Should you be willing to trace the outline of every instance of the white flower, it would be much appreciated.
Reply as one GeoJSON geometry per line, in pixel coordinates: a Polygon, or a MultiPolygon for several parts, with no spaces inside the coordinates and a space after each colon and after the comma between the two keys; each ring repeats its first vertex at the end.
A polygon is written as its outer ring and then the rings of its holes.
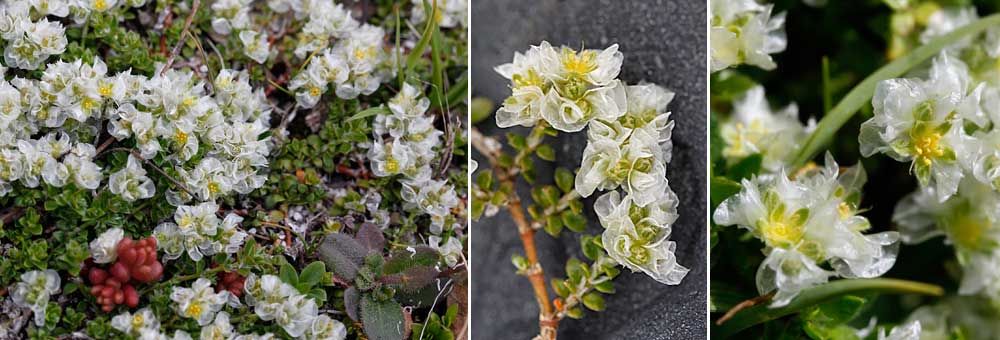
{"type": "MultiPolygon", "coordinates": [[[[466,27],[468,23],[467,13],[469,4],[469,0],[436,0],[437,10],[435,21],[441,27],[450,28],[458,26],[466,27]]],[[[427,16],[425,9],[423,0],[410,0],[413,5],[411,15],[414,22],[421,23],[425,21],[427,16]]]]}
{"type": "Polygon", "coordinates": [[[49,269],[44,271],[31,271],[23,273],[20,277],[21,281],[16,284],[11,291],[11,298],[16,305],[23,308],[28,308],[33,311],[35,324],[40,327],[45,324],[46,309],[48,305],[51,295],[58,293],[61,289],[60,276],[53,270],[49,269]]]}
{"type": "Polygon", "coordinates": [[[111,192],[120,196],[125,200],[131,202],[140,199],[151,198],[155,193],[155,184],[146,176],[146,172],[142,167],[139,160],[130,154],[128,158],[126,166],[117,172],[113,173],[109,178],[109,188],[111,192]]]}
{"type": "Polygon", "coordinates": [[[614,140],[601,138],[589,141],[584,151],[580,169],[575,180],[576,191],[583,197],[589,197],[595,189],[610,190],[623,186],[639,207],[648,204],[664,191],[668,184],[665,175],[666,170],[663,151],[656,139],[646,130],[640,129],[633,132],[624,145],[614,140]]]}
{"type": "Polygon", "coordinates": [[[304,334],[312,325],[318,313],[318,306],[314,300],[302,294],[296,294],[287,298],[281,305],[274,318],[275,322],[285,330],[290,335],[294,337],[298,337],[304,334]]]}
{"type": "Polygon", "coordinates": [[[787,39],[784,32],[785,13],[780,13],[772,17],[773,5],[761,5],[755,0],[713,0],[709,3],[711,8],[710,29],[710,43],[711,71],[715,72],[741,64],[747,64],[756,66],[766,70],[773,70],[776,66],[770,55],[784,50],[787,44],[787,39]]]}
{"type": "Polygon", "coordinates": [[[827,281],[828,277],[836,275],[852,278],[867,278],[880,276],[890,269],[895,261],[898,248],[899,233],[889,232],[865,235],[861,232],[870,228],[869,220],[857,214],[861,188],[867,177],[860,165],[841,172],[831,155],[827,155],[825,168],[801,174],[793,181],[781,170],[776,176],[760,177],[742,181],[742,191],[722,202],[714,213],[713,220],[720,225],[736,225],[749,231],[764,242],[766,258],[757,272],[757,287],[761,294],[777,291],[772,306],[784,306],[803,289],[827,281]],[[820,266],[828,263],[836,272],[826,271],[820,266]]]}
{"type": "Polygon", "coordinates": [[[332,319],[329,316],[322,314],[316,317],[310,327],[303,336],[304,339],[309,340],[344,340],[347,335],[346,327],[340,321],[332,319]]]}
{"type": "Polygon", "coordinates": [[[119,228],[111,228],[102,233],[99,237],[90,243],[90,253],[95,263],[103,264],[113,262],[117,257],[116,247],[123,238],[124,234],[123,230],[119,228]]]}
{"type": "Polygon", "coordinates": [[[194,282],[190,288],[178,287],[174,287],[170,295],[171,300],[174,301],[173,308],[181,317],[191,318],[196,320],[200,326],[205,326],[212,322],[216,313],[222,308],[226,301],[227,297],[225,292],[215,293],[210,281],[204,278],[200,278],[194,282]]]}
{"type": "MultiPolygon", "coordinates": [[[[532,46],[524,55],[516,51],[512,62],[495,67],[495,71],[505,78],[511,80],[512,94],[503,102],[503,106],[496,111],[496,123],[498,127],[503,128],[520,125],[528,127],[532,126],[541,118],[542,100],[545,96],[545,92],[552,86],[541,75],[541,67],[540,46],[532,46]]],[[[544,41],[542,46],[548,45],[544,41]]]]}
{"type": "Polygon", "coordinates": [[[145,307],[133,314],[127,311],[113,317],[110,322],[112,327],[128,335],[138,337],[150,331],[157,333],[159,332],[160,324],[156,316],[149,307],[145,307]]]}
{"type": "Polygon", "coordinates": [[[450,267],[457,265],[462,258],[462,253],[463,249],[461,241],[457,237],[451,236],[446,242],[442,243],[442,238],[433,235],[428,238],[428,246],[438,251],[442,255],[445,260],[445,263],[450,267]]]}
{"type": "Polygon", "coordinates": [[[862,124],[860,136],[861,152],[866,158],[878,152],[884,153],[900,162],[911,162],[911,169],[918,179],[921,187],[934,187],[940,202],[954,194],[964,174],[962,165],[971,163],[975,147],[963,130],[964,126],[962,119],[967,119],[973,123],[982,126],[988,121],[978,104],[983,85],[972,89],[968,69],[965,64],[943,52],[934,59],[929,80],[909,79],[891,79],[880,82],[873,97],[874,117],[862,124]]]}
{"type": "Polygon", "coordinates": [[[240,40],[243,45],[245,55],[260,64],[264,64],[268,59],[270,52],[270,45],[267,33],[259,33],[255,31],[246,30],[239,33],[240,40]]]}
{"type": "Polygon", "coordinates": [[[633,271],[641,271],[663,284],[676,285],[686,276],[688,269],[679,264],[674,254],[676,244],[672,241],[667,240],[671,232],[671,224],[677,219],[677,196],[667,187],[658,197],[655,204],[650,204],[644,207],[637,205],[629,194],[623,197],[616,191],[608,192],[597,199],[594,208],[605,230],[602,236],[602,242],[610,257],[620,264],[633,271]]]}
{"type": "Polygon", "coordinates": [[[730,118],[721,124],[720,133],[725,144],[722,153],[728,163],[734,164],[751,155],[760,154],[763,159],[762,166],[770,172],[778,171],[799,148],[814,126],[812,119],[806,128],[799,119],[797,106],[793,103],[778,111],[773,111],[766,99],[763,87],[758,85],[753,87],[735,101],[730,118]]]}
{"type": "Polygon", "coordinates": [[[229,314],[224,311],[220,311],[216,315],[212,324],[202,327],[200,334],[200,340],[226,340],[230,339],[236,334],[230,321],[229,314]]]}

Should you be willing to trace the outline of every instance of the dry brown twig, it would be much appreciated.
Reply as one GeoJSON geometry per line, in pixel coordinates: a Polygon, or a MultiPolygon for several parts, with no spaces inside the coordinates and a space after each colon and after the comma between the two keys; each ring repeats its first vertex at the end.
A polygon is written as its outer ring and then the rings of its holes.
{"type": "Polygon", "coordinates": [[[177,55],[179,54],[182,47],[186,41],[188,34],[186,34],[189,30],[195,16],[200,6],[200,0],[193,0],[192,6],[189,14],[185,21],[179,40],[172,50],[166,62],[157,74],[161,74],[171,67],[177,55]]]}

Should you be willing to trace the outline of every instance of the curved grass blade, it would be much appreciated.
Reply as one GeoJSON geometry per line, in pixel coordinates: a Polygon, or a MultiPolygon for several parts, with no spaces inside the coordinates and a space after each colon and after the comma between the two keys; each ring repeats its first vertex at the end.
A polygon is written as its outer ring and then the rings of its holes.
{"type": "Polygon", "coordinates": [[[848,121],[860,108],[871,100],[876,86],[880,81],[901,76],[910,69],[919,65],[945,48],[965,37],[980,33],[990,27],[1000,25],[1000,14],[995,14],[981,19],[937,38],[877,70],[857,85],[830,111],[822,118],[816,129],[809,137],[793,159],[790,165],[791,169],[797,169],[816,156],[833,137],[840,127],[848,121]]]}
{"type": "Polygon", "coordinates": [[[834,281],[804,290],[786,306],[777,308],[770,308],[765,304],[753,306],[738,312],[731,318],[720,325],[712,325],[711,334],[713,339],[720,339],[727,338],[755,325],[776,319],[799,312],[808,307],[814,306],[834,299],[840,296],[872,292],[881,293],[917,294],[935,296],[943,296],[944,290],[940,286],[905,280],[876,278],[878,279],[848,279],[834,281]]]}

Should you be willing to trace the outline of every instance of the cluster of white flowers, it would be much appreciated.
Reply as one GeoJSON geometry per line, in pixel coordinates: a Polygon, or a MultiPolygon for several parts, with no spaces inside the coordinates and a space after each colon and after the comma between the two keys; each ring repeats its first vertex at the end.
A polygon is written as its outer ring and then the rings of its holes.
{"type": "Polygon", "coordinates": [[[765,244],[764,252],[767,256],[757,271],[756,283],[760,294],[775,293],[772,306],[784,306],[803,289],[828,281],[828,277],[867,278],[880,276],[890,269],[895,262],[900,235],[896,232],[885,232],[866,235],[862,233],[871,227],[867,219],[859,214],[860,192],[866,180],[866,174],[859,164],[842,172],[833,158],[827,153],[824,168],[805,172],[792,179],[782,170],[775,176],[764,176],[742,181],[742,190],[721,203],[714,213],[714,221],[720,225],[736,225],[749,231],[765,244]],[[827,263],[834,271],[823,269],[827,263]]]}
{"type": "Polygon", "coordinates": [[[496,112],[496,125],[503,128],[519,125],[529,127],[543,120],[556,129],[567,132],[581,131],[593,120],[613,121],[624,114],[627,108],[626,87],[618,78],[623,58],[622,53],[618,51],[618,45],[614,45],[602,51],[594,50],[577,51],[565,46],[557,50],[544,40],[540,45],[531,47],[525,54],[516,53],[512,62],[495,67],[498,73],[511,81],[512,95],[505,100],[502,107],[496,112]]]}
{"type": "MultiPolygon", "coordinates": [[[[296,92],[296,100],[302,108],[313,108],[328,88],[332,87],[339,98],[352,99],[362,95],[369,95],[378,89],[381,83],[389,80],[395,75],[394,56],[386,51],[384,44],[385,31],[382,27],[359,23],[343,5],[326,0],[268,0],[268,7],[278,13],[293,12],[295,19],[306,20],[295,41],[294,56],[306,60],[307,66],[293,78],[289,85],[289,89],[296,92]]],[[[266,60],[266,33],[258,34],[254,32],[239,35],[249,55],[256,60],[266,60]]]]}
{"type": "MultiPolygon", "coordinates": [[[[28,188],[38,187],[40,179],[50,186],[59,187],[72,183],[81,188],[96,189],[103,178],[102,169],[92,161],[97,152],[91,136],[99,135],[100,121],[107,120],[107,132],[119,141],[135,137],[139,156],[149,159],[161,151],[170,151],[166,156],[176,167],[187,187],[195,190],[199,200],[211,200],[236,192],[245,194],[263,185],[266,178],[256,172],[267,165],[266,157],[270,148],[270,138],[259,138],[268,129],[270,108],[262,91],[252,91],[245,72],[222,70],[214,82],[215,96],[207,96],[204,83],[194,79],[190,71],[171,70],[151,78],[135,75],[128,71],[107,77],[107,66],[99,59],[92,64],[59,61],[48,65],[39,80],[15,78],[9,82],[0,80],[0,164],[0,195],[7,195],[16,180],[28,188]],[[190,171],[186,162],[203,150],[205,155],[190,171]],[[31,137],[44,129],[48,133],[36,139],[31,137]]],[[[129,201],[152,197],[156,190],[138,158],[130,156],[126,166],[111,174],[109,188],[111,192],[129,201]]],[[[172,204],[180,204],[192,199],[186,192],[169,190],[166,194],[172,204]]]]}
{"type": "MultiPolygon", "coordinates": [[[[40,5],[40,1],[17,1],[0,4],[0,37],[4,42],[4,60],[7,66],[29,70],[34,70],[38,68],[52,55],[62,54],[68,44],[62,23],[48,21],[44,16],[36,21],[32,21],[31,16],[32,5],[40,5]]],[[[48,14],[59,16],[65,16],[69,14],[69,9],[65,2],[58,0],[49,0],[50,4],[55,2],[56,8],[49,8],[48,14]]]]}
{"type": "Polygon", "coordinates": [[[162,333],[159,320],[150,308],[146,307],[134,313],[127,311],[112,317],[110,324],[114,328],[129,336],[143,340],[191,340],[192,338],[189,334],[181,330],[177,330],[172,337],[162,333]]]}
{"type": "Polygon", "coordinates": [[[272,320],[284,329],[290,336],[302,339],[317,340],[343,340],[347,335],[345,326],[340,322],[325,315],[319,314],[318,307],[315,301],[273,275],[264,275],[260,277],[252,273],[246,279],[244,287],[246,294],[247,305],[254,307],[254,312],[261,320],[268,321],[272,320]]]}
{"type": "Polygon", "coordinates": [[[765,96],[764,87],[756,85],[736,99],[728,119],[720,124],[720,134],[725,143],[722,154],[730,165],[734,164],[752,155],[759,154],[762,158],[762,167],[769,172],[775,172],[784,166],[815,126],[815,122],[811,119],[806,127],[799,119],[797,106],[793,103],[777,111],[772,110],[765,96]]]}
{"type": "Polygon", "coordinates": [[[711,71],[715,72],[741,64],[747,64],[756,66],[766,70],[772,70],[777,66],[770,55],[784,50],[787,44],[787,40],[784,30],[785,12],[772,16],[773,4],[761,4],[756,0],[713,0],[709,3],[711,8],[710,29],[710,45],[711,71]]]}
{"type": "Polygon", "coordinates": [[[58,293],[61,289],[60,276],[53,270],[49,269],[44,271],[31,271],[24,273],[20,276],[21,281],[16,284],[10,292],[13,302],[19,307],[32,309],[34,315],[34,321],[37,326],[42,327],[45,323],[46,309],[50,300],[50,296],[58,293]]]}
{"type": "Polygon", "coordinates": [[[174,222],[165,222],[156,227],[153,232],[153,236],[157,239],[159,250],[165,251],[164,260],[176,259],[186,252],[189,258],[195,261],[200,261],[203,257],[219,253],[231,254],[238,252],[248,234],[237,227],[244,219],[233,213],[229,213],[221,221],[216,214],[220,206],[213,202],[206,202],[192,206],[184,205],[177,207],[174,216],[174,222]]]}
{"type": "Polygon", "coordinates": [[[406,203],[404,208],[421,212],[431,216],[430,232],[434,235],[428,240],[428,244],[442,253],[449,265],[454,265],[461,256],[461,241],[454,236],[443,240],[439,235],[446,231],[455,229],[461,225],[461,219],[451,212],[457,208],[460,202],[453,186],[446,180],[434,179],[433,171],[438,149],[442,146],[441,137],[444,133],[434,127],[434,117],[426,114],[431,102],[423,95],[420,89],[406,82],[400,92],[389,101],[388,106],[390,113],[376,116],[373,125],[373,144],[368,152],[372,171],[378,177],[402,175],[400,181],[402,185],[401,196],[406,203]]]}
{"type": "MultiPolygon", "coordinates": [[[[436,4],[438,8],[435,19],[439,27],[450,28],[458,26],[464,27],[468,27],[468,18],[467,14],[469,6],[469,0],[429,0],[428,3],[432,5],[436,4]]],[[[425,0],[411,0],[412,6],[411,15],[415,23],[421,23],[425,21],[427,16],[424,5],[425,0]]]]}
{"type": "Polygon", "coordinates": [[[211,24],[214,32],[227,36],[236,31],[245,55],[256,62],[261,64],[265,63],[271,54],[270,45],[267,32],[260,32],[251,29],[252,21],[250,13],[253,8],[251,0],[217,0],[211,6],[213,17],[211,24]]]}
{"type": "Polygon", "coordinates": [[[362,95],[369,95],[376,91],[382,82],[392,79],[395,75],[394,61],[395,55],[387,52],[383,44],[385,33],[381,27],[365,24],[343,33],[343,37],[333,46],[314,52],[305,69],[293,78],[288,89],[295,91],[298,104],[306,109],[316,105],[320,98],[329,87],[333,87],[337,96],[343,99],[352,99],[362,95]]]}
{"type": "Polygon", "coordinates": [[[598,190],[613,190],[598,199],[595,208],[605,228],[603,243],[610,256],[622,265],[634,271],[641,271],[666,284],[678,284],[687,273],[687,269],[678,264],[674,255],[675,243],[667,240],[671,231],[671,225],[676,219],[677,198],[669,187],[666,175],[666,163],[670,161],[672,145],[671,134],[674,123],[670,119],[666,107],[675,94],[657,85],[649,84],[628,86],[618,78],[624,56],[615,44],[604,50],[584,50],[579,52],[567,47],[556,49],[544,40],[540,45],[531,47],[525,54],[516,53],[513,62],[496,67],[496,71],[511,81],[512,93],[495,115],[498,127],[533,126],[541,120],[560,131],[577,132],[587,128],[588,142],[575,182],[575,191],[586,198],[598,190]],[[620,186],[625,192],[624,198],[617,190],[620,186]]]}

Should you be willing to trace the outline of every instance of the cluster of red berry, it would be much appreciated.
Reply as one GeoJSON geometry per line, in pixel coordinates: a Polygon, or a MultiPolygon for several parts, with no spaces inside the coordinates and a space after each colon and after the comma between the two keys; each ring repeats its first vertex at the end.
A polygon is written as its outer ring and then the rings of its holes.
{"type": "Polygon", "coordinates": [[[158,281],[162,277],[163,267],[157,257],[157,243],[154,237],[149,238],[137,241],[130,238],[124,238],[116,245],[117,261],[107,269],[96,267],[91,260],[87,261],[86,275],[93,286],[90,291],[97,299],[98,304],[102,305],[102,310],[106,312],[112,311],[115,305],[124,304],[131,308],[138,306],[138,295],[132,282],[147,283],[158,281]]]}
{"type": "Polygon", "coordinates": [[[241,297],[243,292],[244,284],[246,278],[234,271],[232,272],[219,272],[217,276],[218,284],[215,288],[217,293],[225,290],[230,292],[237,297],[241,297]]]}

